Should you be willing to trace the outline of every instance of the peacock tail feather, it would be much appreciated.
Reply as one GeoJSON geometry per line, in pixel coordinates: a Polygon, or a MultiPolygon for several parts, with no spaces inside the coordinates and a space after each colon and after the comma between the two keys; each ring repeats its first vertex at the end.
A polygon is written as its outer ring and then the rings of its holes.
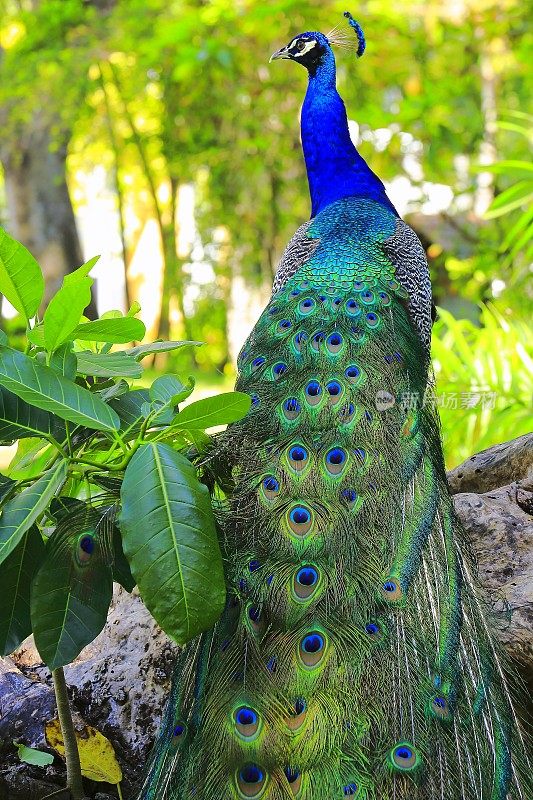
{"type": "Polygon", "coordinates": [[[180,656],[163,726],[140,797],[144,800],[242,800],[246,798],[324,800],[348,796],[368,800],[527,800],[533,796],[526,747],[514,714],[505,677],[474,584],[474,567],[447,489],[437,412],[431,402],[427,322],[431,314],[425,274],[417,268],[410,231],[389,208],[372,200],[351,197],[330,204],[297,232],[280,264],[273,295],[240,353],[237,388],[253,397],[249,415],[218,438],[216,457],[231,464],[236,489],[219,512],[229,597],[224,614],[214,629],[189,645],[180,656]]]}

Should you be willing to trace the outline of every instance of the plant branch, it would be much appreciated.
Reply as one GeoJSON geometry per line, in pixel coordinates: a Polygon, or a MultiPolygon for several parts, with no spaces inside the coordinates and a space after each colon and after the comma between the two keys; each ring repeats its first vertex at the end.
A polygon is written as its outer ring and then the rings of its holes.
{"type": "Polygon", "coordinates": [[[71,711],[68,696],[66,683],[63,668],[52,669],[52,675],[57,707],[59,720],[61,728],[65,750],[65,755],[67,775],[67,785],[71,793],[72,800],[85,800],[79,753],[71,711]]]}

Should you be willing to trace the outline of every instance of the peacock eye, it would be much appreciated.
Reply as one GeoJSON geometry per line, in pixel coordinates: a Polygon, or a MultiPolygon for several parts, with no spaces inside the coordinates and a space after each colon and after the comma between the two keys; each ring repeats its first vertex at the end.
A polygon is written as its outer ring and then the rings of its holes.
{"type": "Polygon", "coordinates": [[[304,40],[301,39],[297,41],[296,46],[297,51],[301,52],[302,51],[303,51],[305,47],[305,43],[304,40]]]}

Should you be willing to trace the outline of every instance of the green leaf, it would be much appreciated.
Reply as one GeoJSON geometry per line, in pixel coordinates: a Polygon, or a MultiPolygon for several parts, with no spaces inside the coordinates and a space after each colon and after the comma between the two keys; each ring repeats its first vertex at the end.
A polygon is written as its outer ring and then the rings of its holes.
{"type": "Polygon", "coordinates": [[[120,352],[101,354],[95,354],[89,351],[85,351],[76,353],[77,361],[77,370],[79,374],[106,378],[119,376],[135,378],[142,376],[143,369],[140,364],[133,358],[124,352],[120,352]]]}
{"type": "Polygon", "coordinates": [[[42,434],[54,436],[62,440],[64,436],[64,424],[58,419],[49,413],[26,403],[22,399],[0,385],[0,442],[8,442],[18,439],[38,436],[42,434]]]}
{"type": "Polygon", "coordinates": [[[7,655],[17,648],[32,631],[30,613],[30,593],[31,583],[44,555],[45,546],[38,528],[34,526],[27,531],[22,540],[0,566],[0,581],[2,588],[0,595],[0,655],[7,655]]]}
{"type": "Polygon", "coordinates": [[[0,329],[0,345],[4,345],[8,344],[8,339],[7,335],[4,331],[0,329]]]}
{"type": "Polygon", "coordinates": [[[134,300],[131,304],[130,308],[127,313],[126,316],[130,317],[134,317],[139,313],[141,309],[141,305],[138,301],[134,300]]]}
{"type": "Polygon", "coordinates": [[[36,314],[44,294],[44,280],[38,263],[29,251],[21,244],[9,236],[4,230],[0,227],[0,291],[19,313],[23,314],[27,322],[36,314]]]}
{"type": "Polygon", "coordinates": [[[20,761],[36,766],[46,766],[51,765],[54,761],[54,756],[49,753],[25,746],[16,742],[13,742],[18,751],[18,756],[20,761]]]}
{"type": "Polygon", "coordinates": [[[172,423],[172,427],[179,427],[189,429],[207,429],[214,426],[223,425],[240,420],[248,413],[251,403],[250,395],[239,392],[229,392],[195,401],[179,412],[172,423]]]}
{"type": "Polygon", "coordinates": [[[129,386],[127,382],[123,380],[118,380],[120,381],[115,382],[108,386],[104,389],[99,390],[99,395],[107,402],[113,399],[115,399],[125,394],[129,391],[129,386]]]}
{"type": "Polygon", "coordinates": [[[504,160],[491,164],[481,164],[476,167],[476,172],[483,172],[487,171],[499,174],[507,175],[513,172],[516,172],[520,174],[526,174],[529,178],[531,173],[533,173],[533,165],[529,162],[518,160],[504,160]]]}
{"type": "Polygon", "coordinates": [[[484,219],[493,219],[508,213],[513,210],[533,200],[533,184],[529,181],[522,180],[507,189],[497,196],[487,211],[484,215],[484,219]]]}
{"type": "Polygon", "coordinates": [[[61,375],[74,382],[76,376],[77,366],[76,356],[73,352],[71,342],[67,342],[59,347],[50,357],[49,366],[61,375]]]}
{"type": "Polygon", "coordinates": [[[126,470],[121,490],[122,508],[120,519],[123,548],[145,604],[160,626],[178,643],[184,643],[213,624],[219,616],[224,606],[225,590],[221,555],[208,491],[198,480],[193,466],[183,455],[164,444],[148,444],[140,447],[131,460],[126,470]]]}
{"type": "Polygon", "coordinates": [[[147,355],[155,353],[172,351],[183,347],[194,346],[200,346],[204,343],[195,341],[158,341],[136,346],[125,351],[130,355],[137,359],[142,359],[147,355]]]}
{"type": "Polygon", "coordinates": [[[144,323],[140,320],[128,317],[119,317],[121,318],[101,319],[79,325],[73,332],[73,338],[84,341],[120,343],[128,343],[135,340],[139,340],[143,338],[146,331],[144,323]]]}
{"type": "Polygon", "coordinates": [[[151,400],[167,405],[175,406],[180,402],[190,396],[194,388],[194,382],[191,378],[189,384],[185,385],[177,376],[171,375],[165,375],[156,379],[152,384],[149,390],[151,400]]]}
{"type": "Polygon", "coordinates": [[[44,328],[42,323],[39,323],[31,329],[27,330],[27,338],[29,342],[37,347],[45,348],[44,335],[44,328]]]}
{"type": "Polygon", "coordinates": [[[63,285],[71,285],[75,283],[82,282],[89,274],[93,267],[101,257],[99,255],[92,258],[80,267],[64,276],[63,285]]]}
{"type": "Polygon", "coordinates": [[[9,465],[8,471],[10,476],[18,481],[23,480],[37,479],[41,474],[45,470],[51,465],[57,454],[56,448],[51,444],[41,438],[25,438],[18,441],[17,450],[9,465]]]}
{"type": "Polygon", "coordinates": [[[144,405],[149,403],[149,392],[145,389],[131,390],[117,398],[111,400],[110,404],[120,418],[120,430],[125,433],[136,434],[145,418],[142,409],[144,405]]]}
{"type": "MultiPolygon", "coordinates": [[[[41,657],[50,670],[60,667],[73,661],[85,646],[91,643],[104,627],[112,595],[112,569],[101,558],[97,564],[81,567],[75,562],[70,542],[65,550],[55,548],[54,533],[46,546],[46,556],[34,579],[31,596],[31,617],[35,643],[41,657]]],[[[73,539],[77,541],[75,533],[73,539]]]]}
{"type": "Polygon", "coordinates": [[[121,533],[119,529],[115,528],[113,534],[113,547],[114,559],[112,568],[113,580],[123,587],[129,593],[133,592],[136,582],[132,575],[130,567],[123,550],[121,533]]]}
{"type": "Polygon", "coordinates": [[[106,431],[118,430],[120,423],[116,413],[96,395],[57,374],[53,369],[36,364],[32,359],[17,351],[0,346],[0,383],[19,397],[32,405],[55,414],[63,419],[97,430],[106,431]]]}
{"type": "Polygon", "coordinates": [[[152,425],[169,425],[178,411],[177,404],[188,397],[192,392],[194,388],[194,382],[192,378],[189,378],[189,384],[185,386],[177,376],[166,375],[158,378],[154,381],[150,388],[150,395],[152,402],[148,411],[152,416],[150,421],[152,425]]]}
{"type": "Polygon", "coordinates": [[[45,347],[51,353],[64,342],[75,337],[71,336],[77,327],[83,311],[91,301],[91,293],[92,279],[86,277],[70,283],[63,282],[62,286],[50,301],[44,315],[43,322],[45,347]]]}
{"type": "Polygon", "coordinates": [[[4,561],[18,544],[27,530],[31,527],[47,508],[52,498],[58,493],[66,478],[67,472],[67,461],[62,461],[50,469],[38,480],[32,485],[15,496],[4,505],[0,518],[0,564],[4,561]]]}
{"type": "Polygon", "coordinates": [[[6,496],[10,494],[15,487],[16,482],[10,478],[5,476],[0,473],[0,504],[6,496]]]}

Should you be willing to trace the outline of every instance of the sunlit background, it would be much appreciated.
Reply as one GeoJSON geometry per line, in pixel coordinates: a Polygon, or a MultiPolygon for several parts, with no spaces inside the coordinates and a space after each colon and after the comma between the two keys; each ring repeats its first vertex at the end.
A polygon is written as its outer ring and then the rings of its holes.
{"type": "MultiPolygon", "coordinates": [[[[51,295],[66,272],[97,253],[95,302],[99,312],[139,305],[150,337],[198,339],[207,344],[154,364],[153,369],[194,375],[204,394],[233,382],[236,355],[268,296],[276,264],[288,239],[309,214],[306,180],[300,151],[298,117],[306,82],[304,70],[288,62],[268,63],[269,55],[298,32],[342,25],[346,3],[301,0],[0,0],[0,223],[34,252],[45,273],[51,295]]],[[[527,5],[519,0],[396,0],[367,0],[350,9],[363,25],[369,44],[363,60],[355,59],[355,48],[337,51],[339,86],[347,104],[352,137],[371,166],[385,181],[392,201],[422,239],[428,255],[440,318],[434,329],[434,359],[448,465],[454,465],[481,448],[523,434],[531,427],[532,367],[530,345],[533,170],[530,161],[531,34],[527,5]]],[[[6,301],[2,302],[2,326],[15,341],[23,327],[6,301]]]]}

